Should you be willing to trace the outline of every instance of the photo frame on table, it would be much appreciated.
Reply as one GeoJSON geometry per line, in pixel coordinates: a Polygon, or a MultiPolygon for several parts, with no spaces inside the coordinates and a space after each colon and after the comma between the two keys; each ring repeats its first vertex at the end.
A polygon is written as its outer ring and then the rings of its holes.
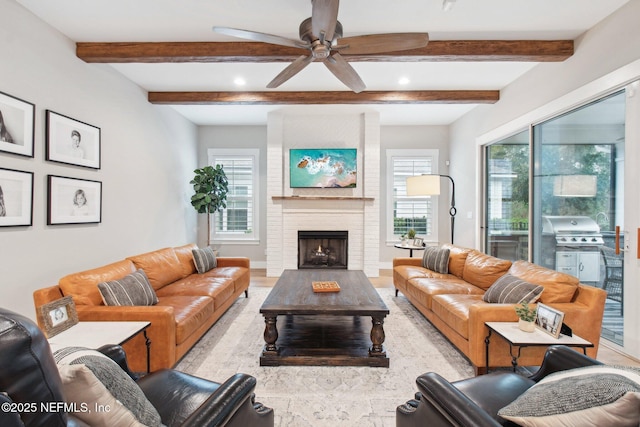
{"type": "Polygon", "coordinates": [[[422,247],[424,243],[423,238],[414,238],[413,242],[413,246],[420,247],[422,247]]]}
{"type": "Polygon", "coordinates": [[[62,298],[41,306],[40,309],[40,314],[43,321],[44,329],[47,338],[50,338],[69,328],[78,323],[78,317],[74,302],[73,301],[71,296],[67,296],[62,298]]]}
{"type": "Polygon", "coordinates": [[[50,110],[46,110],[46,160],[97,169],[100,169],[101,163],[101,129],[97,127],[54,112],[50,110]]]}
{"type": "Polygon", "coordinates": [[[11,153],[28,157],[34,157],[35,105],[0,91],[0,151],[11,153]]]}
{"type": "Polygon", "coordinates": [[[541,330],[557,338],[558,338],[560,334],[564,316],[564,313],[546,305],[538,303],[537,308],[536,327],[541,330]]]}
{"type": "Polygon", "coordinates": [[[9,169],[0,168],[0,227],[17,226],[31,226],[33,215],[33,202],[34,176],[33,172],[27,172],[9,169]]]}
{"type": "Polygon", "coordinates": [[[48,175],[48,198],[47,221],[47,225],[94,223],[101,223],[102,198],[102,183],[98,181],[86,180],[52,175],[48,175]]]}

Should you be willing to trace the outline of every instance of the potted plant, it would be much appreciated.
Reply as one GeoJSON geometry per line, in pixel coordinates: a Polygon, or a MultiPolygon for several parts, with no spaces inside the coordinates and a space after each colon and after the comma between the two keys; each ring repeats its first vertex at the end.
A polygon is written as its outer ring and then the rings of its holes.
{"type": "Polygon", "coordinates": [[[228,180],[222,166],[218,164],[214,167],[210,166],[194,170],[195,176],[189,183],[193,185],[194,193],[191,198],[191,203],[198,213],[207,213],[207,244],[210,245],[211,227],[211,214],[220,211],[226,207],[226,199],[228,191],[228,180]]]}
{"type": "Polygon", "coordinates": [[[407,237],[409,240],[409,244],[413,245],[413,239],[415,238],[416,234],[416,233],[415,229],[412,228],[407,231],[407,237]]]}
{"type": "Polygon", "coordinates": [[[530,307],[525,301],[519,305],[515,307],[515,311],[519,319],[518,325],[520,329],[526,332],[533,332],[535,329],[535,321],[536,317],[537,309],[536,307],[530,307]]]}

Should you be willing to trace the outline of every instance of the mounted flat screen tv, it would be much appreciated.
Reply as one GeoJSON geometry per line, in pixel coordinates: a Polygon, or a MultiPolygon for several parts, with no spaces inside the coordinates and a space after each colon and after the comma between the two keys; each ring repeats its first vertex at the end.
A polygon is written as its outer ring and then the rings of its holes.
{"type": "Polygon", "coordinates": [[[290,188],[356,188],[357,149],[334,148],[326,149],[306,149],[290,149],[290,188]]]}

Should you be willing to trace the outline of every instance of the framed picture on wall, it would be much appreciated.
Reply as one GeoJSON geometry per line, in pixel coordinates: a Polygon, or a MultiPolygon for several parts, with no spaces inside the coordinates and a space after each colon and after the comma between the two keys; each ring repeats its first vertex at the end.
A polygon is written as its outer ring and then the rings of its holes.
{"type": "Polygon", "coordinates": [[[91,168],[100,169],[101,132],[100,128],[94,126],[62,115],[49,110],[46,110],[46,160],[86,167],[91,168]]]}
{"type": "Polygon", "coordinates": [[[32,226],[33,202],[33,173],[0,168],[0,226],[4,227],[9,226],[32,226]]]}
{"type": "Polygon", "coordinates": [[[34,157],[34,125],[35,105],[2,92],[0,92],[0,151],[21,155],[29,157],[34,157]]]}
{"type": "Polygon", "coordinates": [[[51,175],[48,175],[48,204],[47,225],[68,224],[97,223],[101,223],[102,195],[102,183],[98,181],[85,180],[51,175]]]}

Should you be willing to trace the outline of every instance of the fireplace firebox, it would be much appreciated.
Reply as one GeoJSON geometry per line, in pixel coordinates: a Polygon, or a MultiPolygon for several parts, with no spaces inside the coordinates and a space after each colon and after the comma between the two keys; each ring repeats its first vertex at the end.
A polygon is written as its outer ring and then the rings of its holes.
{"type": "Polygon", "coordinates": [[[330,268],[333,269],[348,269],[348,231],[298,231],[298,269],[330,268]]]}

